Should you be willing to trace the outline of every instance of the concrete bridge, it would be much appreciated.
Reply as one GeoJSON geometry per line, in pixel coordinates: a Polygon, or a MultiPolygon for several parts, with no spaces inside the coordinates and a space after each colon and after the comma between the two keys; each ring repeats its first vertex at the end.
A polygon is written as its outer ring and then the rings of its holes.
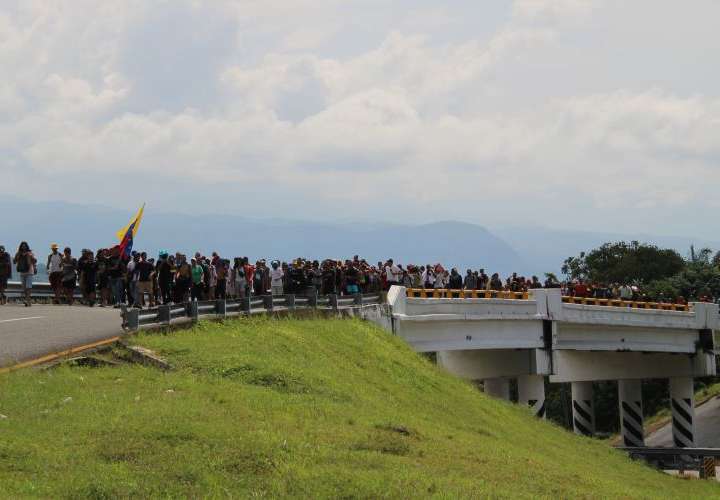
{"type": "Polygon", "coordinates": [[[545,417],[545,379],[552,383],[571,382],[574,431],[588,436],[595,433],[595,425],[592,381],[618,380],[622,436],[626,446],[644,446],[641,379],[669,378],[674,440],[676,447],[692,447],[696,445],[695,433],[693,377],[716,376],[716,347],[719,343],[715,336],[719,321],[717,304],[694,303],[687,306],[573,299],[563,298],[559,289],[538,289],[525,294],[463,292],[429,293],[393,286],[388,296],[393,322],[393,332],[405,339],[417,352],[436,352],[438,363],[451,373],[464,378],[483,381],[486,393],[509,400],[509,380],[517,378],[519,403],[531,406],[539,417],[545,417]]]}

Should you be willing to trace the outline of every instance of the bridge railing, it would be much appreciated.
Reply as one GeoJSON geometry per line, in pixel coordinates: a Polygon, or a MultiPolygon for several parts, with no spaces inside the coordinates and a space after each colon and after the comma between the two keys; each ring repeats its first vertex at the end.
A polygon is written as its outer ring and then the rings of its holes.
{"type": "MultiPolygon", "coordinates": [[[[408,298],[440,298],[463,299],[495,299],[526,300],[530,299],[530,292],[499,291],[493,290],[474,290],[440,289],[406,288],[406,294],[408,298]]],[[[634,301],[630,301],[618,299],[603,299],[567,296],[562,296],[562,303],[582,305],[591,305],[640,309],[675,311],[690,312],[690,305],[686,304],[634,301]]]]}
{"type": "Polygon", "coordinates": [[[130,331],[134,331],[153,326],[169,325],[176,321],[187,319],[195,322],[202,318],[221,318],[229,316],[264,314],[280,311],[311,310],[339,311],[360,308],[367,305],[379,305],[385,301],[380,294],[357,294],[349,296],[327,295],[323,296],[313,295],[298,296],[290,294],[281,296],[272,296],[268,295],[248,297],[240,299],[221,299],[209,301],[193,301],[186,304],[164,305],[147,309],[124,308],[122,312],[124,328],[130,331]]]}
{"type": "Polygon", "coordinates": [[[563,296],[562,299],[563,303],[586,305],[592,305],[614,307],[620,307],[638,309],[662,310],[673,311],[689,312],[690,308],[689,304],[662,303],[656,302],[630,301],[619,299],[602,299],[581,297],[563,296]]]}
{"type": "Polygon", "coordinates": [[[408,298],[446,298],[467,299],[471,298],[475,299],[479,298],[492,299],[529,300],[529,292],[523,292],[502,291],[490,290],[471,290],[449,289],[435,289],[413,288],[407,288],[406,293],[408,298]]]}
{"type": "MultiPolygon", "coordinates": [[[[54,298],[54,291],[48,282],[34,282],[31,294],[32,300],[48,300],[54,298]]],[[[18,299],[23,297],[23,290],[20,282],[14,281],[10,281],[5,292],[6,296],[11,299],[18,299]]],[[[77,299],[82,296],[79,288],[76,288],[74,294],[77,299]]]]}
{"type": "Polygon", "coordinates": [[[620,449],[628,453],[632,459],[641,459],[645,461],[649,464],[662,470],[695,471],[699,472],[701,478],[708,478],[716,476],[716,468],[720,461],[720,448],[660,448],[638,447],[625,447],[620,449]]]}

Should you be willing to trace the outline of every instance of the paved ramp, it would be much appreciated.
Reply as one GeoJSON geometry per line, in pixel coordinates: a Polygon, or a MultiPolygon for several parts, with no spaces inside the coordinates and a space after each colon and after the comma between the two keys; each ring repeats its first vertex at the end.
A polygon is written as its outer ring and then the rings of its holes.
{"type": "MultiPolygon", "coordinates": [[[[720,397],[716,397],[695,409],[696,441],[696,446],[703,448],[720,448],[720,397]]],[[[670,447],[674,446],[672,436],[672,424],[668,424],[646,438],[646,445],[652,447],[670,447]]]]}
{"type": "Polygon", "coordinates": [[[116,336],[122,333],[120,313],[118,309],[78,306],[34,305],[28,308],[18,305],[0,306],[0,367],[5,367],[53,353],[96,342],[116,336]]]}

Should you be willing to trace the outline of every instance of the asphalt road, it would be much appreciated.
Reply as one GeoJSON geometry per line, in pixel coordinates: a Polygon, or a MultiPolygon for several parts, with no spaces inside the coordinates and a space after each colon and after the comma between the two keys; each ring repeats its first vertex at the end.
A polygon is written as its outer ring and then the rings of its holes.
{"type": "MultiPolygon", "coordinates": [[[[695,409],[696,430],[696,447],[720,448],[720,397],[716,397],[702,405],[695,409]]],[[[646,438],[646,445],[650,447],[670,447],[674,446],[672,438],[672,426],[671,422],[646,438]]]]}
{"type": "Polygon", "coordinates": [[[45,355],[88,344],[116,336],[122,333],[120,313],[118,309],[78,306],[34,305],[28,308],[20,305],[0,305],[0,367],[11,366],[20,362],[31,360],[45,355]]]}

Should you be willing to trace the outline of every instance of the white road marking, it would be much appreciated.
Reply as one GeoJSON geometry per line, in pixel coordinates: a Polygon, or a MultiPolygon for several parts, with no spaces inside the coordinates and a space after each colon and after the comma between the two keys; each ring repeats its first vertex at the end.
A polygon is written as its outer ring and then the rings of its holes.
{"type": "Polygon", "coordinates": [[[5,323],[21,321],[28,320],[38,319],[42,319],[45,317],[40,316],[38,317],[31,317],[19,318],[4,320],[0,320],[0,323],[5,323]]]}

